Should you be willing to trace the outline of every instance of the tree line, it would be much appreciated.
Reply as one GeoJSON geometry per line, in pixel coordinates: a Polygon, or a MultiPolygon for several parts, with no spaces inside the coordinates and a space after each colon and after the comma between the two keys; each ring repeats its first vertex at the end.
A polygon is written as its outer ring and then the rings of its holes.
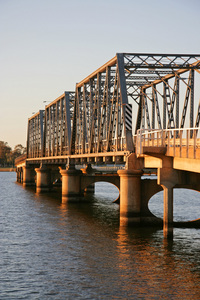
{"type": "Polygon", "coordinates": [[[26,148],[21,145],[22,144],[18,144],[14,147],[13,151],[12,149],[8,144],[7,142],[1,141],[0,142],[0,167],[14,167],[15,161],[15,159],[21,155],[25,154],[26,152],[26,148]]]}

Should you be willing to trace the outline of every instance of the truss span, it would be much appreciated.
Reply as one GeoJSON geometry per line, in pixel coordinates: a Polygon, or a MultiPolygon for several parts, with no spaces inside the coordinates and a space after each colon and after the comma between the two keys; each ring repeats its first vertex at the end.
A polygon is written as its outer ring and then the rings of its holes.
{"type": "MultiPolygon", "coordinates": [[[[194,128],[199,127],[200,113],[200,55],[191,54],[158,54],[118,53],[115,57],[77,84],[74,92],[66,92],[60,97],[45,107],[45,111],[37,114],[29,119],[27,145],[28,157],[74,155],[88,155],[112,152],[116,153],[124,151],[135,151],[133,136],[139,129],[160,129],[194,128]]],[[[190,130],[191,136],[194,131],[190,130]]]]}

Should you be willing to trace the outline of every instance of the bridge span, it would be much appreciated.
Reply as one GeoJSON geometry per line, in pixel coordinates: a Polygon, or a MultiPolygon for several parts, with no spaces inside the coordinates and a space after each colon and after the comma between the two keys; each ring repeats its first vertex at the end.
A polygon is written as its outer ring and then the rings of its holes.
{"type": "Polygon", "coordinates": [[[95,181],[107,181],[117,186],[120,192],[120,226],[135,224],[136,225],[163,224],[164,236],[170,238],[173,234],[173,188],[188,188],[200,191],[200,135],[199,131],[200,115],[200,55],[190,54],[155,54],[133,53],[117,53],[115,57],[77,84],[74,91],[67,91],[28,119],[27,142],[27,154],[16,159],[17,175],[17,181],[23,183],[24,186],[35,185],[38,193],[52,190],[52,182],[60,178],[62,186],[62,202],[81,200],[84,193],[93,190],[95,181]],[[152,215],[148,208],[148,201],[155,193],[164,189],[164,216],[162,221],[152,215]],[[144,180],[142,176],[147,169],[156,171],[157,180],[144,180]],[[95,166],[107,166],[107,170],[101,172],[95,166]],[[109,171],[110,166],[115,166],[114,173],[109,171]]]}

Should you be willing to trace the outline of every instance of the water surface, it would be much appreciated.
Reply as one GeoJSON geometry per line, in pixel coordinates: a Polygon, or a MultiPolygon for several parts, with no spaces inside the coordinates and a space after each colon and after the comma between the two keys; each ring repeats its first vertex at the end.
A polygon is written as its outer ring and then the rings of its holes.
{"type": "MultiPolygon", "coordinates": [[[[111,186],[100,182],[96,187],[96,193],[93,199],[76,204],[62,204],[58,194],[36,196],[33,189],[25,189],[19,184],[15,183],[16,179],[16,173],[0,173],[0,201],[1,205],[0,216],[0,299],[131,299],[200,299],[200,229],[174,229],[174,240],[170,242],[164,242],[162,230],[147,228],[133,228],[127,229],[119,227],[119,206],[111,202],[118,197],[118,191],[111,186]]],[[[189,193],[190,203],[189,207],[195,206],[194,211],[190,208],[189,219],[195,218],[199,211],[199,194],[189,193]]],[[[187,209],[188,203],[182,193],[176,196],[176,202],[183,209],[176,214],[183,219],[188,216],[187,209]]],[[[162,200],[158,193],[150,206],[158,215],[162,213],[162,200]]]]}

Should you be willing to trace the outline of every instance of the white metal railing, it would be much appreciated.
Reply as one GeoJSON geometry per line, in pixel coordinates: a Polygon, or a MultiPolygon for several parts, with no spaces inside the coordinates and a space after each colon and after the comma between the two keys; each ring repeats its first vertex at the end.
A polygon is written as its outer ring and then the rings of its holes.
{"type": "Polygon", "coordinates": [[[136,145],[136,152],[138,156],[144,153],[144,147],[166,147],[166,155],[187,158],[200,158],[200,128],[181,128],[177,129],[154,130],[144,129],[138,129],[137,134],[133,137],[136,145]]]}

